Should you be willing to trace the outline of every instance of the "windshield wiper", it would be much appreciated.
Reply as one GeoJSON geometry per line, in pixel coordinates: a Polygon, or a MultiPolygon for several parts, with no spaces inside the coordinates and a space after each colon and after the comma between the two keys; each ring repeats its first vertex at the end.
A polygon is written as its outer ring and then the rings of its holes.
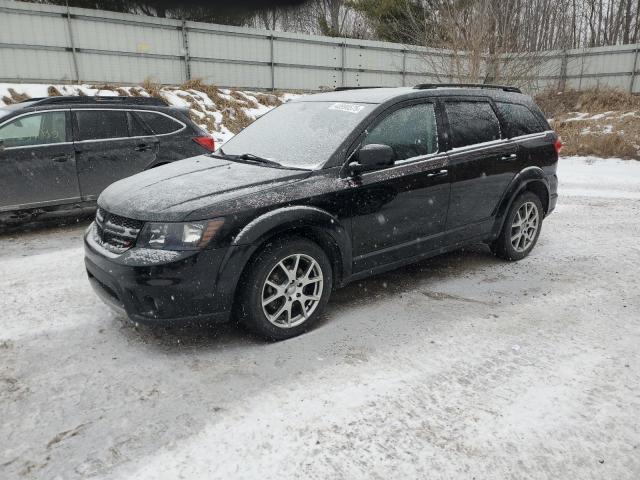
{"type": "Polygon", "coordinates": [[[226,159],[234,161],[243,161],[262,164],[278,168],[302,170],[308,170],[304,168],[285,166],[278,162],[267,158],[262,157],[249,153],[244,153],[239,155],[229,154],[225,153],[221,148],[218,150],[219,154],[213,153],[212,152],[211,156],[219,158],[226,159]]]}
{"type": "Polygon", "coordinates": [[[275,161],[265,158],[249,153],[240,154],[240,155],[227,154],[221,149],[219,149],[220,154],[213,153],[212,156],[225,159],[234,160],[243,160],[278,167],[282,167],[282,165],[275,161]]]}

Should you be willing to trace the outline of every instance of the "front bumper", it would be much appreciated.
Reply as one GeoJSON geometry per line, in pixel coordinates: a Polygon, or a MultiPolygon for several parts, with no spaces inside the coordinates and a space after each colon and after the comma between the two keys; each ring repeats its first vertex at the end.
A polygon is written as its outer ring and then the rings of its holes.
{"type": "Polygon", "coordinates": [[[92,239],[91,226],[85,237],[85,264],[91,285],[100,297],[117,312],[126,314],[132,320],[143,323],[184,322],[202,321],[213,322],[225,321],[229,319],[233,301],[233,292],[240,272],[225,270],[221,276],[222,264],[228,265],[233,247],[222,249],[207,249],[200,251],[178,252],[154,251],[145,249],[133,248],[121,255],[114,255],[104,250],[92,239]]]}

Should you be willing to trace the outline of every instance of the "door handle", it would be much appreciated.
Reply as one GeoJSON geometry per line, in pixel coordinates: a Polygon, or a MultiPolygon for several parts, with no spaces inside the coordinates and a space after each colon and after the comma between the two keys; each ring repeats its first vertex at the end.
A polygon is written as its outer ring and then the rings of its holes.
{"type": "Polygon", "coordinates": [[[517,159],[517,154],[513,153],[509,155],[501,156],[500,159],[502,161],[511,161],[517,159]]]}
{"type": "Polygon", "coordinates": [[[441,170],[437,172],[431,173],[430,173],[426,176],[431,178],[436,177],[446,176],[448,174],[448,170],[444,169],[441,170]]]}
{"type": "Polygon", "coordinates": [[[52,161],[57,163],[61,163],[65,162],[69,160],[69,155],[61,155],[52,158],[52,161]]]}
{"type": "Polygon", "coordinates": [[[139,144],[133,149],[136,151],[147,151],[151,149],[151,146],[146,144],[139,144]]]}

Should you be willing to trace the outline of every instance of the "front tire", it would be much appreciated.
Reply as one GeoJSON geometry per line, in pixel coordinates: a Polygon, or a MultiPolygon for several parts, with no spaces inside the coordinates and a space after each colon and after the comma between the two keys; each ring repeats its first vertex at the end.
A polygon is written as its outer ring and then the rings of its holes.
{"type": "Polygon", "coordinates": [[[533,249],[540,235],[544,213],[541,201],[537,195],[527,191],[518,196],[514,201],[509,210],[499,237],[491,246],[492,252],[497,256],[509,261],[516,261],[525,258],[533,249]]]}
{"type": "Polygon", "coordinates": [[[295,237],[287,237],[276,240],[265,247],[251,262],[248,272],[239,287],[241,289],[237,309],[240,323],[255,333],[271,340],[281,340],[294,337],[307,331],[317,322],[328,301],[332,288],[332,270],[330,261],[325,252],[315,243],[307,239],[295,237]]]}

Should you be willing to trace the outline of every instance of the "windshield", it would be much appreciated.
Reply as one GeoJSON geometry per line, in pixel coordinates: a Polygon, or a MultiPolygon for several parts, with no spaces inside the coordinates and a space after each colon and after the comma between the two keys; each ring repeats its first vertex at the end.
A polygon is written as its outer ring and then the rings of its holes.
{"type": "Polygon", "coordinates": [[[257,120],[222,146],[223,154],[232,155],[250,154],[278,162],[284,166],[313,169],[321,168],[342,142],[355,127],[376,106],[372,104],[328,102],[294,102],[284,104],[257,120]]]}

